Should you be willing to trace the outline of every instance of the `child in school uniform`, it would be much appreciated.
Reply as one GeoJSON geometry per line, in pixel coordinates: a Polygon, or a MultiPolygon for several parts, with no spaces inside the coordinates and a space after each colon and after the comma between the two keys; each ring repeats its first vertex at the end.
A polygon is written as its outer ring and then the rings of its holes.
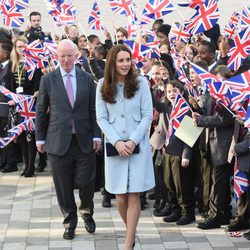
{"type": "MultiPolygon", "coordinates": [[[[192,223],[195,219],[194,208],[195,210],[194,193],[194,168],[189,164],[192,152],[192,149],[182,141],[173,135],[168,144],[164,149],[164,179],[168,192],[168,196],[171,213],[162,219],[166,222],[176,222],[177,225],[184,225],[192,223]]],[[[163,127],[166,133],[161,134],[166,138],[166,134],[168,129],[169,123],[168,121],[172,111],[172,106],[178,92],[184,94],[184,88],[182,83],[177,80],[173,80],[166,83],[165,89],[165,93],[167,100],[165,103],[158,102],[153,95],[153,103],[154,107],[159,113],[163,113],[163,120],[162,118],[163,127]]]]}

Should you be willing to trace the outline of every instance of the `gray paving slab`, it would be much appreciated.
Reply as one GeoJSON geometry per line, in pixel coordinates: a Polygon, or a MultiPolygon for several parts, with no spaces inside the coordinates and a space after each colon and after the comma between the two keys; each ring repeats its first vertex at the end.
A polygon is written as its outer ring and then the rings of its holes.
{"type": "MultiPolygon", "coordinates": [[[[81,250],[123,250],[125,234],[125,228],[123,223],[116,208],[115,200],[112,200],[112,208],[102,208],[101,204],[102,200],[102,196],[100,192],[95,193],[95,212],[94,217],[96,221],[97,229],[94,235],[89,235],[85,230],[83,221],[79,213],[78,223],[75,240],[67,241],[62,238],[64,230],[62,223],[62,216],[59,209],[55,191],[50,173],[47,169],[42,175],[39,174],[35,177],[28,180],[19,176],[19,172],[9,174],[0,174],[0,194],[3,194],[3,198],[0,203],[0,249],[3,250],[53,250],[58,249],[62,250],[66,249],[81,250]]],[[[243,237],[237,238],[230,237],[229,234],[225,233],[224,228],[213,230],[204,231],[196,228],[194,222],[190,225],[179,227],[174,223],[164,223],[161,218],[152,216],[152,201],[148,201],[148,207],[141,213],[141,217],[137,229],[135,250],[150,250],[179,249],[204,250],[212,249],[219,250],[250,249],[250,242],[243,237]]],[[[76,190],[74,195],[79,205],[79,198],[76,190]]],[[[197,215],[197,220],[201,218],[197,215]]]]}

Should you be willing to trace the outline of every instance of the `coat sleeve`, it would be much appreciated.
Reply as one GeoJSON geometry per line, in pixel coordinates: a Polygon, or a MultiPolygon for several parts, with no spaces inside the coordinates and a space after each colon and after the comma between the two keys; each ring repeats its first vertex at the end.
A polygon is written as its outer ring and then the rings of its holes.
{"type": "Polygon", "coordinates": [[[250,137],[248,137],[248,138],[239,143],[236,144],[234,148],[237,155],[240,155],[238,156],[245,154],[250,154],[250,137]]]}
{"type": "Polygon", "coordinates": [[[103,80],[100,80],[98,83],[96,93],[96,119],[99,126],[102,131],[109,142],[113,145],[119,140],[121,140],[121,139],[115,130],[109,122],[109,117],[108,113],[107,104],[103,99],[102,96],[101,91],[103,80]]]}
{"type": "Polygon", "coordinates": [[[36,132],[35,130],[36,141],[45,141],[46,137],[47,125],[48,127],[47,118],[47,111],[49,106],[49,102],[48,87],[45,77],[42,77],[41,80],[40,84],[39,93],[37,100],[36,109],[36,132]]]}
{"type": "Polygon", "coordinates": [[[141,78],[140,85],[141,90],[140,97],[140,104],[141,116],[142,118],[139,124],[132,134],[131,135],[129,139],[136,143],[137,144],[138,144],[147,132],[148,129],[151,124],[153,117],[153,107],[152,102],[151,95],[147,81],[145,79],[141,78]]]}

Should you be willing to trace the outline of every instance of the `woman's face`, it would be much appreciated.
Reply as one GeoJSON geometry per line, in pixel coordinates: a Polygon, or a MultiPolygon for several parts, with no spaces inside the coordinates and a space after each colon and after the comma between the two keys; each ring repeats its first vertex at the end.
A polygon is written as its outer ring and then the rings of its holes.
{"type": "Polygon", "coordinates": [[[23,41],[19,41],[19,39],[16,43],[15,48],[18,55],[21,56],[23,55],[23,48],[25,44],[23,41]]]}
{"type": "Polygon", "coordinates": [[[87,39],[84,37],[80,37],[78,41],[78,47],[79,49],[83,49],[86,48],[87,43],[87,39]]]}
{"type": "Polygon", "coordinates": [[[164,44],[164,46],[163,44],[160,48],[160,53],[164,54],[168,54],[169,52],[168,46],[164,44]]]}
{"type": "Polygon", "coordinates": [[[172,85],[173,84],[167,84],[166,87],[166,96],[169,101],[173,103],[177,94],[180,93],[180,90],[172,85]]]}
{"type": "Polygon", "coordinates": [[[117,54],[115,63],[116,71],[117,72],[119,81],[124,81],[125,77],[128,73],[131,68],[132,64],[131,58],[130,54],[126,51],[121,51],[117,54]]]}
{"type": "Polygon", "coordinates": [[[160,68],[162,68],[158,65],[153,65],[151,69],[151,77],[155,83],[156,85],[161,84],[163,79],[160,68]]]}
{"type": "Polygon", "coordinates": [[[193,87],[197,87],[197,86],[201,85],[201,81],[200,78],[193,68],[191,68],[189,69],[191,84],[192,82],[193,87]]]}
{"type": "Polygon", "coordinates": [[[117,41],[122,40],[126,40],[126,38],[122,32],[118,31],[116,34],[116,37],[117,41]]]}
{"type": "Polygon", "coordinates": [[[74,26],[71,26],[68,30],[68,34],[70,38],[74,38],[78,37],[79,33],[78,28],[74,26]]]}

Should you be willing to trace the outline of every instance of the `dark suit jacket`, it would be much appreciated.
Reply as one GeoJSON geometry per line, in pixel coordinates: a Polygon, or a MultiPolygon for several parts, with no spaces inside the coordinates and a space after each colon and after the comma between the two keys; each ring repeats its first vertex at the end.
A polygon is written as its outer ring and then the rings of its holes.
{"type": "MultiPolygon", "coordinates": [[[[166,148],[166,153],[170,155],[175,155],[183,158],[191,160],[192,148],[190,147],[181,140],[174,135],[173,135],[167,147],[166,148]]],[[[165,124],[165,128],[168,129],[169,124],[167,116],[168,118],[171,114],[172,108],[171,102],[167,101],[164,103],[157,101],[153,93],[153,91],[151,91],[151,92],[153,103],[154,108],[160,113],[163,113],[164,120],[165,124]]]]}
{"type": "MultiPolygon", "coordinates": [[[[6,88],[6,84],[8,80],[7,78],[11,71],[11,68],[12,64],[10,60],[9,62],[1,72],[0,75],[0,84],[5,86],[6,88]]],[[[0,104],[0,117],[7,117],[8,115],[9,110],[9,106],[8,105],[0,104]]],[[[0,93],[0,102],[5,102],[5,103],[9,101],[9,98],[8,98],[4,95],[0,93]]]]}
{"type": "Polygon", "coordinates": [[[196,119],[197,124],[198,126],[208,128],[208,133],[207,137],[210,148],[212,162],[216,165],[223,165],[227,163],[229,150],[231,144],[234,127],[234,120],[231,114],[224,108],[219,109],[213,114],[212,108],[213,104],[212,97],[206,99],[204,115],[196,119]]]}
{"type": "Polygon", "coordinates": [[[76,68],[77,90],[75,103],[73,108],[71,107],[59,68],[42,77],[39,92],[36,109],[37,110],[36,125],[36,140],[39,141],[45,140],[45,150],[49,153],[57,155],[64,155],[70,146],[72,135],[72,119],[74,122],[77,140],[83,153],[88,153],[93,152],[93,138],[97,137],[101,138],[100,130],[96,122],[95,101],[95,84],[91,75],[76,68]],[[46,113],[49,107],[50,114],[48,124],[47,123],[46,113]]]}

